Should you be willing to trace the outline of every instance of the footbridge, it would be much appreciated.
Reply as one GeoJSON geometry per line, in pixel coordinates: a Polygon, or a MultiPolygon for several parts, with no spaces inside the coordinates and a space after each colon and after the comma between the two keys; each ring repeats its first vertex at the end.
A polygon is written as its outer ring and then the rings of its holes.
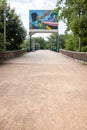
{"type": "Polygon", "coordinates": [[[38,51],[32,52],[24,54],[23,56],[5,61],[4,63],[0,65],[0,130],[87,130],[87,65],[77,61],[62,54],[55,52],[54,52],[47,50],[40,50],[38,51]]]}

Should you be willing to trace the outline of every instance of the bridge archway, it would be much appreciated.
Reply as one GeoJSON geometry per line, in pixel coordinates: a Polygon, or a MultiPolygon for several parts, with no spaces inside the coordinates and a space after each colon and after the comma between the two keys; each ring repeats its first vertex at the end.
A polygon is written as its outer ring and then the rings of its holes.
{"type": "Polygon", "coordinates": [[[30,47],[29,46],[30,50],[30,51],[34,51],[34,48],[32,46],[35,46],[35,41],[32,41],[32,36],[37,33],[51,33],[54,34],[52,33],[56,34],[56,41],[55,39],[56,45],[56,52],[59,52],[59,36],[58,31],[54,31],[53,29],[53,31],[49,31],[43,32],[43,30],[41,31],[42,30],[38,31],[37,30],[34,32],[35,31],[29,32],[30,41],[30,45],[29,43],[30,47]],[[32,44],[33,44],[34,45],[32,45],[32,44]]]}
{"type": "Polygon", "coordinates": [[[34,35],[36,33],[55,33],[56,35],[56,42],[55,40],[56,44],[56,49],[57,53],[59,51],[58,38],[59,35],[58,30],[58,20],[57,22],[58,13],[57,13],[53,10],[30,10],[29,13],[29,29],[30,43],[30,51],[34,50],[32,48],[32,35],[34,35]]]}

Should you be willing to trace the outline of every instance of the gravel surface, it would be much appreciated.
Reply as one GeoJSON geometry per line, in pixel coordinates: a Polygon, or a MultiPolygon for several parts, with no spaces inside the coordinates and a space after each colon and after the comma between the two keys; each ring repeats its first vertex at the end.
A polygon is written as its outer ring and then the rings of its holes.
{"type": "Polygon", "coordinates": [[[0,65],[0,130],[87,130],[87,66],[63,55],[62,54],[46,50],[40,51],[42,50],[34,52],[28,53],[21,57],[6,61],[5,63],[0,65]]]}

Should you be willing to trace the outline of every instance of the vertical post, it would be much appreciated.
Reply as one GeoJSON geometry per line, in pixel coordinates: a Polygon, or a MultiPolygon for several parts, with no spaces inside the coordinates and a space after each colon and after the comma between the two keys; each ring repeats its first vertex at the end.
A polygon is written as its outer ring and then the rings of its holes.
{"type": "Polygon", "coordinates": [[[52,42],[52,52],[53,50],[53,40],[52,42]]]}
{"type": "Polygon", "coordinates": [[[81,49],[81,40],[79,36],[79,49],[78,49],[80,53],[81,49]]]}
{"type": "Polygon", "coordinates": [[[34,53],[35,49],[35,40],[33,40],[32,43],[32,50],[34,53]]]}
{"type": "Polygon", "coordinates": [[[5,10],[6,7],[4,5],[4,51],[6,51],[6,8],[5,10]]]}
{"type": "Polygon", "coordinates": [[[30,51],[32,51],[32,44],[31,33],[30,36],[30,51]]]}
{"type": "Polygon", "coordinates": [[[56,52],[59,52],[59,43],[58,38],[58,34],[56,34],[56,52]]]}
{"type": "MultiPolygon", "coordinates": [[[[81,14],[80,3],[78,3],[78,18],[80,19],[81,14]]],[[[79,45],[78,50],[80,53],[81,49],[81,39],[79,35],[79,45]]],[[[79,31],[80,33],[80,30],[79,31]]]]}
{"type": "MultiPolygon", "coordinates": [[[[59,28],[58,26],[57,35],[56,33],[56,38],[57,40],[56,39],[57,43],[57,52],[59,52],[59,28]]],[[[58,23],[58,25],[59,25],[59,24],[58,23]]]]}
{"type": "Polygon", "coordinates": [[[56,38],[57,36],[57,52],[59,52],[59,22],[58,24],[57,33],[56,38]]]}

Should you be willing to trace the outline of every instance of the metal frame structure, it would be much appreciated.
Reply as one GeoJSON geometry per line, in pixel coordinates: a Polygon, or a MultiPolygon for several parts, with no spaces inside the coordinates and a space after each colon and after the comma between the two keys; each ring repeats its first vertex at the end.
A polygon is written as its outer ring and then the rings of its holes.
{"type": "MultiPolygon", "coordinates": [[[[57,28],[48,29],[34,28],[35,27],[32,28],[30,24],[32,22],[32,19],[31,21],[30,19],[30,17],[29,17],[29,21],[30,20],[31,22],[29,24],[29,29],[30,43],[30,51],[32,51],[32,35],[34,35],[36,33],[55,33],[56,35],[56,41],[55,39],[56,45],[56,51],[59,51],[58,47],[59,49],[58,40],[59,36],[57,35],[59,35],[58,31],[58,23],[56,21],[55,24],[57,24],[57,27],[57,28]]],[[[48,25],[53,24],[50,20],[48,23],[45,23],[48,25]]],[[[31,10],[29,11],[29,15],[30,16],[30,12],[31,10]]],[[[45,21],[43,20],[43,23],[47,21],[45,21]]],[[[43,17],[40,18],[43,19],[43,17]]],[[[52,26],[56,26],[56,25],[54,25],[52,26]]],[[[37,27],[36,24],[35,26],[37,27]]],[[[34,11],[36,11],[35,9],[34,11]]],[[[39,11],[38,9],[37,11],[39,11]]],[[[33,10],[32,9],[32,11],[33,11],[33,10]]],[[[42,14],[42,16],[43,16],[43,15],[42,14]]],[[[35,16],[35,18],[36,18],[36,17],[35,16]]],[[[52,18],[53,18],[53,17],[52,16],[52,18]]],[[[52,19],[51,18],[51,20],[52,20],[52,19]]]]}
{"type": "Polygon", "coordinates": [[[40,30],[36,29],[31,29],[29,30],[30,42],[30,51],[32,51],[32,35],[34,35],[36,33],[55,33],[56,35],[56,51],[59,52],[59,41],[58,43],[59,39],[59,34],[58,29],[50,30],[38,29],[40,30]]]}

